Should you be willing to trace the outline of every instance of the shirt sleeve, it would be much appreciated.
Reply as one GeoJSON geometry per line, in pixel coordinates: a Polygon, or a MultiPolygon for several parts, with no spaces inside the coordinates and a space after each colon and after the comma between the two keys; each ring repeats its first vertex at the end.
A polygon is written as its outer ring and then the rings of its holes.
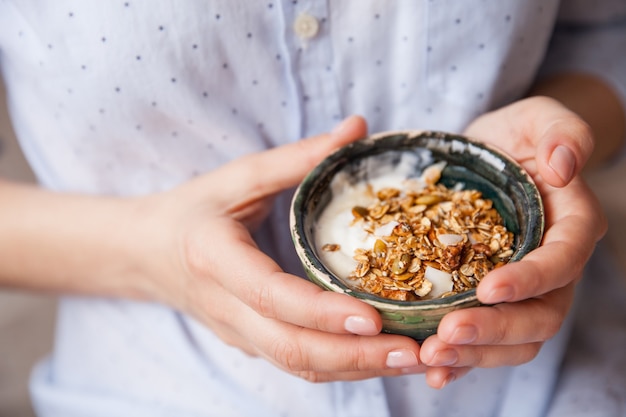
{"type": "Polygon", "coordinates": [[[605,81],[618,94],[626,113],[626,0],[564,0],[561,5],[556,27],[540,73],[541,77],[561,72],[582,72],[594,75],[605,81]]]}

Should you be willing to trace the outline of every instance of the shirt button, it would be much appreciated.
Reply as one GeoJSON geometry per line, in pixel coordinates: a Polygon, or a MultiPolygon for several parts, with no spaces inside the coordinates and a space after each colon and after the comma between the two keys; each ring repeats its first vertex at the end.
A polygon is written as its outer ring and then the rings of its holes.
{"type": "Polygon", "coordinates": [[[296,19],[294,25],[294,31],[298,37],[305,40],[313,38],[317,34],[319,30],[319,24],[318,20],[314,17],[310,15],[305,13],[301,13],[296,19]]]}

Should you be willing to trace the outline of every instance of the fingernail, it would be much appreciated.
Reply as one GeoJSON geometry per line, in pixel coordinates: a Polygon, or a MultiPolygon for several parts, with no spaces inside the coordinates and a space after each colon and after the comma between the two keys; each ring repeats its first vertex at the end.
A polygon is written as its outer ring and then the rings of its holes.
{"type": "Polygon", "coordinates": [[[564,182],[569,182],[573,176],[576,163],[575,156],[571,150],[565,146],[559,145],[554,150],[549,160],[549,165],[564,182]]]}
{"type": "Polygon", "coordinates": [[[492,304],[509,301],[513,298],[514,294],[513,288],[509,286],[502,286],[504,287],[499,287],[491,291],[488,296],[486,302],[492,304]]]}
{"type": "Polygon", "coordinates": [[[458,355],[456,351],[452,349],[446,349],[436,352],[432,360],[427,365],[434,366],[449,366],[455,364],[458,360],[458,355]]]}
{"type": "Polygon", "coordinates": [[[456,328],[448,342],[452,344],[459,344],[459,345],[472,343],[477,339],[478,333],[477,328],[472,325],[461,325],[456,328]]]}
{"type": "Polygon", "coordinates": [[[354,334],[370,336],[378,334],[379,332],[375,323],[373,320],[364,317],[358,316],[350,316],[345,319],[344,326],[345,330],[349,332],[354,334]]]}
{"type": "Polygon", "coordinates": [[[456,374],[454,373],[450,373],[444,380],[442,384],[441,388],[443,388],[456,380],[456,374]]]}
{"type": "Polygon", "coordinates": [[[389,352],[387,356],[386,365],[390,368],[412,368],[418,366],[419,364],[417,357],[411,350],[405,349],[402,349],[389,352]]]}

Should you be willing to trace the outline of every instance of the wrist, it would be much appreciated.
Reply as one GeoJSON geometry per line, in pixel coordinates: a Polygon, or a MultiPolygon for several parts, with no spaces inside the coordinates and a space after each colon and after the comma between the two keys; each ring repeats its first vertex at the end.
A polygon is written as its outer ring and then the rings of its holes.
{"type": "Polygon", "coordinates": [[[141,240],[134,222],[136,202],[130,199],[49,192],[36,187],[7,183],[0,183],[0,199],[3,203],[0,208],[0,285],[31,290],[58,293],[73,293],[86,295],[115,296],[142,299],[150,298],[152,291],[150,282],[142,276],[136,253],[137,242],[141,240]]]}

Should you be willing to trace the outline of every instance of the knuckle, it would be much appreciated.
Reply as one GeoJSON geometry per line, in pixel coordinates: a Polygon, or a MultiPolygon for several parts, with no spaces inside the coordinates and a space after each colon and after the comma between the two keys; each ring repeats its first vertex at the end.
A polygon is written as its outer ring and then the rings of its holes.
{"type": "Polygon", "coordinates": [[[326,380],[322,378],[320,374],[318,372],[312,371],[308,370],[310,371],[304,371],[296,372],[295,375],[304,380],[308,382],[316,384],[321,383],[326,381],[326,380]]]}
{"type": "Polygon", "coordinates": [[[494,332],[492,336],[492,340],[491,340],[493,344],[501,344],[505,342],[507,338],[507,331],[509,327],[509,326],[503,323],[499,325],[494,327],[494,332]]]}
{"type": "Polygon", "coordinates": [[[595,145],[594,134],[592,129],[590,125],[581,119],[576,117],[577,122],[577,126],[579,130],[579,137],[580,145],[583,151],[590,154],[592,152],[595,145]]]}
{"type": "Polygon", "coordinates": [[[296,375],[304,376],[308,378],[313,377],[309,366],[307,357],[299,345],[291,340],[284,340],[275,342],[271,350],[271,354],[273,358],[278,364],[289,372],[296,375]]]}
{"type": "Polygon", "coordinates": [[[312,297],[307,304],[302,306],[303,311],[307,311],[308,316],[308,320],[310,320],[311,326],[316,329],[324,330],[329,328],[328,319],[328,305],[325,301],[325,296],[332,293],[327,292],[323,292],[318,294],[318,296],[312,297]]]}
{"type": "Polygon", "coordinates": [[[358,343],[353,352],[350,356],[349,362],[348,364],[349,370],[358,371],[369,370],[368,361],[369,356],[366,352],[362,343],[358,343]]]}
{"type": "Polygon", "coordinates": [[[477,367],[490,367],[493,366],[489,364],[490,357],[491,356],[486,354],[485,349],[484,349],[480,347],[473,350],[473,363],[470,365],[477,367]]]}
{"type": "Polygon", "coordinates": [[[583,156],[588,157],[595,147],[595,141],[593,132],[591,126],[575,114],[572,114],[558,119],[554,126],[557,126],[565,132],[571,133],[568,136],[574,141],[574,145],[578,147],[583,156]]]}
{"type": "Polygon", "coordinates": [[[491,328],[492,330],[488,342],[495,345],[502,344],[506,343],[507,340],[508,332],[512,325],[509,321],[508,316],[501,305],[498,305],[493,308],[497,311],[496,318],[494,324],[491,328]]]}
{"type": "Polygon", "coordinates": [[[540,342],[545,341],[553,337],[560,331],[564,315],[561,311],[557,311],[556,307],[553,307],[551,311],[546,315],[546,319],[543,321],[542,330],[539,336],[538,341],[540,342]]]}
{"type": "Polygon", "coordinates": [[[248,296],[249,304],[260,316],[267,318],[275,318],[276,314],[275,303],[273,293],[270,287],[266,285],[261,284],[259,285],[250,287],[248,296]]]}
{"type": "Polygon", "coordinates": [[[200,276],[204,275],[206,270],[208,269],[209,259],[204,243],[199,235],[191,233],[183,237],[180,252],[181,260],[186,270],[187,270],[194,276],[200,275],[200,276]]]}

